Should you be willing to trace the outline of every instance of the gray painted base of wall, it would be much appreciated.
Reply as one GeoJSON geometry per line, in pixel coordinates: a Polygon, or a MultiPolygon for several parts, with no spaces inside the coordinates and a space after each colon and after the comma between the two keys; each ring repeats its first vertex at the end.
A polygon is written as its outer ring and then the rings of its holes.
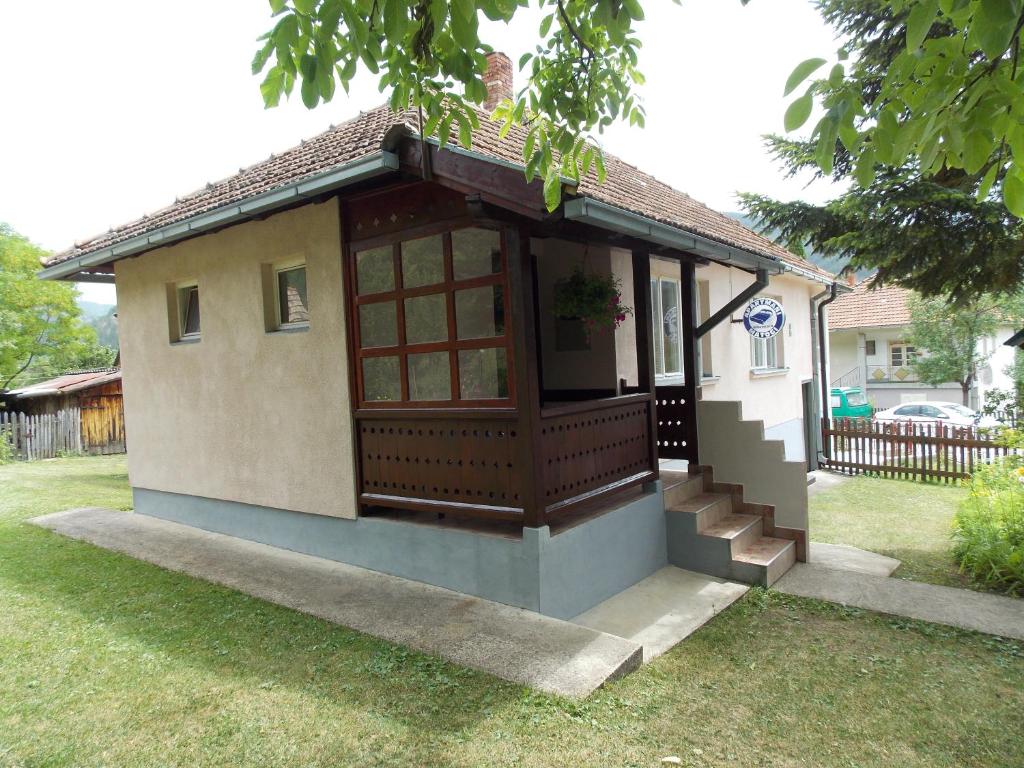
{"type": "Polygon", "coordinates": [[[765,438],[772,440],[783,440],[785,447],[785,460],[790,461],[802,461],[806,460],[804,427],[802,418],[796,418],[764,429],[765,438]]]}
{"type": "Polygon", "coordinates": [[[133,487],[135,512],[253,541],[412,579],[563,619],[571,618],[651,575],[667,564],[666,524],[660,483],[646,487],[644,495],[600,516],[553,536],[548,527],[524,529],[522,540],[379,518],[341,519],[233,502],[133,487]]]}

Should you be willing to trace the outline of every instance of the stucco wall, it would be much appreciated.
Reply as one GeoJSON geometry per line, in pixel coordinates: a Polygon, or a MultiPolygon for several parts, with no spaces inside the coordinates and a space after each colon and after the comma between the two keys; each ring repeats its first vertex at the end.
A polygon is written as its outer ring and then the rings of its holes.
{"type": "Polygon", "coordinates": [[[130,481],[132,486],[330,516],[355,517],[356,508],[341,266],[340,228],[336,201],[310,205],[118,262],[116,272],[130,481]],[[307,331],[266,332],[261,265],[297,258],[306,260],[310,323],[307,331]],[[194,343],[169,344],[167,286],[183,280],[198,280],[202,339],[194,343]]]}

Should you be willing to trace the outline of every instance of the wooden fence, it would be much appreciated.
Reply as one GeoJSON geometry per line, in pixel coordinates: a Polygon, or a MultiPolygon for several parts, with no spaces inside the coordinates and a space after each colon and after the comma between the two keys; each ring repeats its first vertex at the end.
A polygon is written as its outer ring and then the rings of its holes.
{"type": "Polygon", "coordinates": [[[923,480],[950,483],[970,476],[976,466],[990,462],[1014,451],[999,443],[998,432],[951,425],[902,422],[878,422],[844,418],[822,420],[822,434],[826,457],[821,462],[823,467],[847,474],[872,473],[891,478],[923,480]]]}
{"type": "Polygon", "coordinates": [[[33,415],[0,412],[0,439],[6,439],[13,446],[15,457],[20,460],[32,460],[50,458],[65,454],[77,454],[83,452],[80,409],[74,407],[54,413],[33,415]]]}

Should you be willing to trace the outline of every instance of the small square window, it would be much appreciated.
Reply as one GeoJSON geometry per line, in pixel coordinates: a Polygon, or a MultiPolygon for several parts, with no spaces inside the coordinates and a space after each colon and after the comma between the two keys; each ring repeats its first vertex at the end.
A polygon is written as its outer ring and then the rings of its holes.
{"type": "Polygon", "coordinates": [[[277,294],[277,312],[279,326],[283,327],[307,324],[309,320],[306,275],[306,268],[304,264],[276,270],[277,294]]]}
{"type": "Polygon", "coordinates": [[[200,313],[198,285],[179,286],[177,291],[178,305],[179,329],[179,339],[199,338],[201,328],[200,321],[200,313]]]}
{"type": "Polygon", "coordinates": [[[876,356],[876,340],[866,340],[865,345],[865,354],[868,356],[876,356]]]}

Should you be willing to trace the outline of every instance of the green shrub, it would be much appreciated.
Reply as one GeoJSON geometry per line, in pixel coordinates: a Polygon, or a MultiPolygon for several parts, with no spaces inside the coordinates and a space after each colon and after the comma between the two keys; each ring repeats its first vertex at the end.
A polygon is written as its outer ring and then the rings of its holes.
{"type": "MultiPolygon", "coordinates": [[[[1016,595],[1024,592],[1024,461],[1020,456],[1011,455],[976,470],[969,484],[969,496],[962,504],[954,519],[954,554],[963,572],[981,585],[1016,595]]],[[[1024,439],[1019,433],[1009,433],[1007,439],[1018,448],[1024,439]]]]}

